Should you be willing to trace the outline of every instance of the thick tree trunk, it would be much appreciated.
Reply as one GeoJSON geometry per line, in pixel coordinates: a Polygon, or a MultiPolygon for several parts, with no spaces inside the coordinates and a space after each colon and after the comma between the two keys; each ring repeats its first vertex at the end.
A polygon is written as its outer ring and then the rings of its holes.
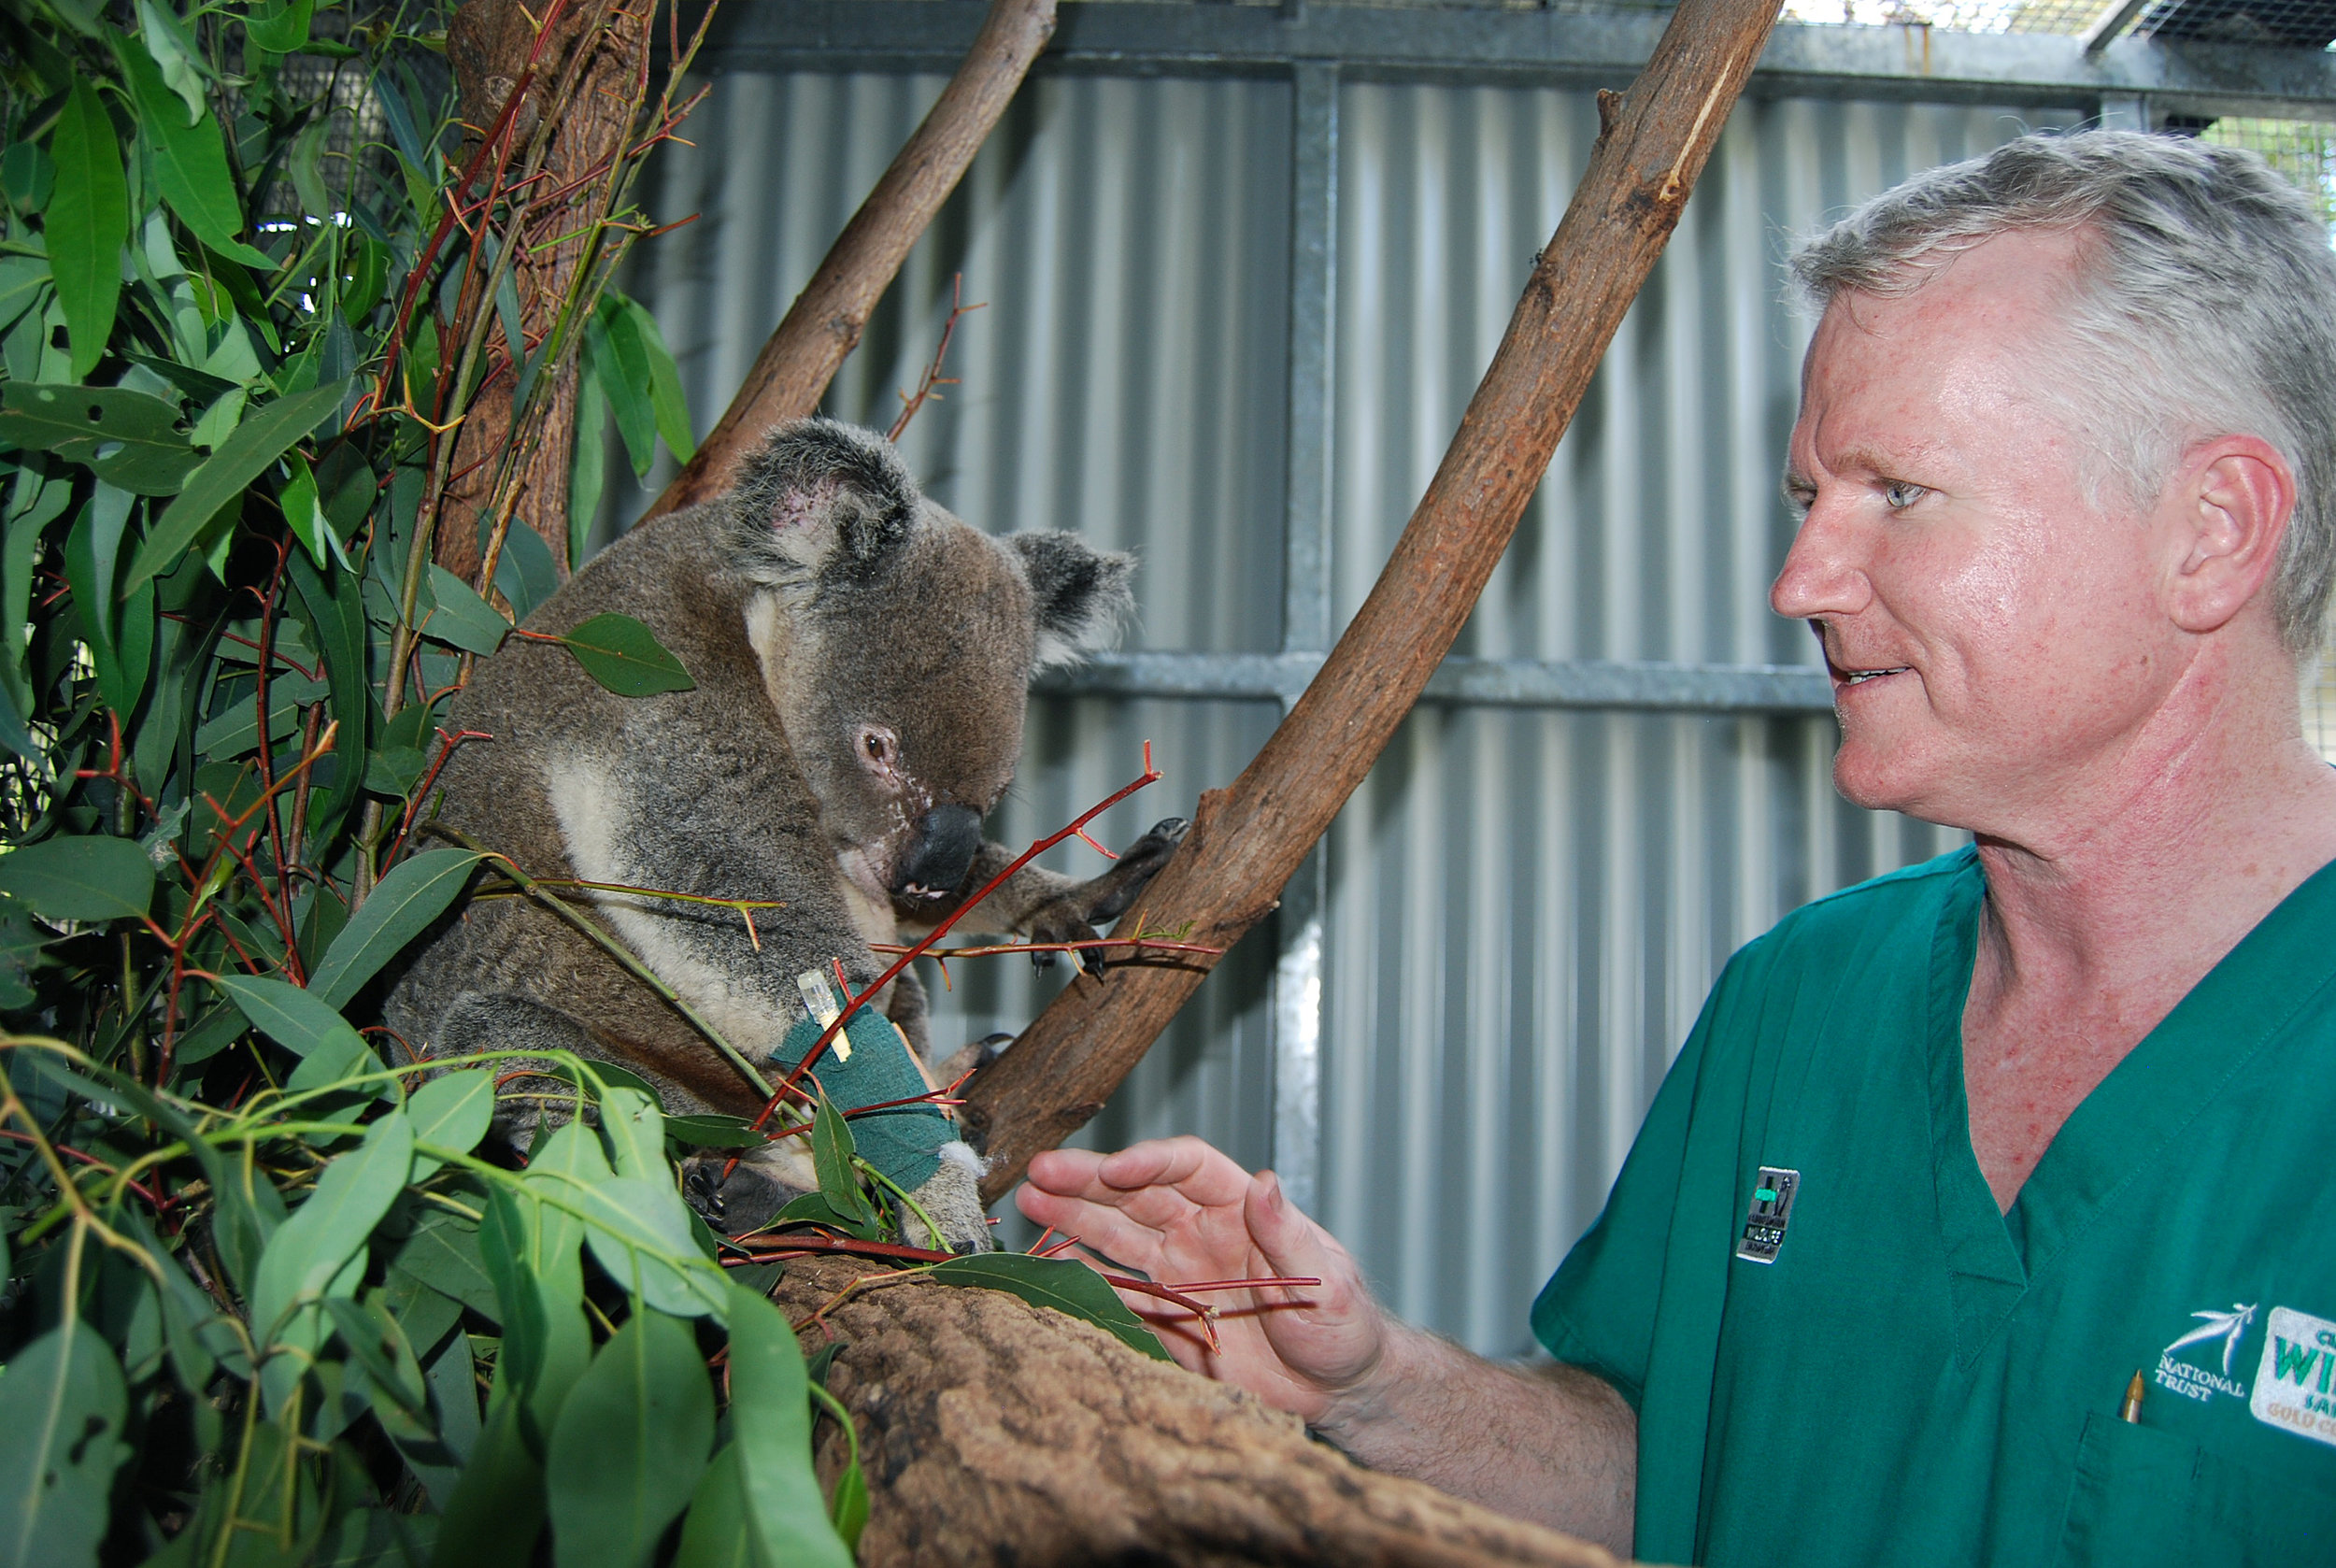
{"type": "MultiPolygon", "coordinates": [[[[1514,531],[1619,322],[1659,254],[1775,21],[1776,0],[1682,0],[1648,64],[1625,98],[1601,93],[1602,128],[1588,170],[1550,245],[1540,256],[1507,332],[1436,475],[1369,597],[1309,687],[1255,760],[1228,790],[1204,794],[1184,845],[1123,920],[1121,931],[1185,929],[1189,942],[1228,948],[1273,908],[1281,889],[1375,761],[1460,632],[1514,531]]],[[[993,1200],[1020,1177],[1033,1153],[1055,1147],[1093,1116],[1207,973],[1208,962],[1178,956],[1177,962],[1127,964],[1098,985],[1067,986],[1009,1051],[972,1081],[964,1120],[991,1162],[983,1195],[993,1200]]]]}
{"type": "MultiPolygon", "coordinates": [[[[1246,1564],[1447,1568],[1617,1568],[1606,1550],[1461,1503],[1422,1484],[1365,1471],[1248,1395],[1139,1354],[1091,1326],[995,1291],[915,1281],[862,1289],[821,1318],[841,1342],[827,1385],[856,1416],[872,1509],[858,1558],[865,1568],[1076,1568],[1120,1563],[1173,1568],[1246,1564]]],[[[821,1260],[794,1262],[775,1293],[800,1323],[869,1267],[821,1260]]],[[[831,1486],[847,1455],[840,1431],[823,1422],[819,1461],[831,1486]]],[[[802,1331],[807,1351],[823,1343],[821,1328],[802,1331]]]]}
{"type": "MultiPolygon", "coordinates": [[[[538,202],[523,227],[520,252],[514,264],[521,335],[530,353],[541,343],[564,307],[605,204],[605,182],[582,178],[608,162],[631,132],[654,7],[637,9],[574,0],[553,21],[553,36],[536,52],[537,20],[520,0],[465,0],[449,25],[448,49],[464,121],[477,129],[492,125],[535,54],[534,82],[513,122],[513,140],[521,149],[536,144],[548,111],[556,117],[543,144],[536,192],[558,192],[582,180],[565,198],[538,202]]],[[[481,566],[480,525],[491,525],[495,492],[512,500],[514,525],[529,526],[544,538],[563,576],[568,566],[569,501],[577,378],[577,340],[572,339],[560,363],[548,367],[544,406],[516,435],[524,445],[509,480],[499,485],[504,449],[513,439],[515,375],[506,353],[493,353],[489,378],[459,433],[451,482],[434,542],[435,562],[468,581],[481,566]]]]}
{"type": "Polygon", "coordinates": [[[996,0],[965,61],[830,250],[762,350],[727,410],[691,460],[644,516],[642,522],[725,491],[735,461],[776,424],[811,415],[909,252],[957,185],[1056,27],[1055,0],[996,0]]]}

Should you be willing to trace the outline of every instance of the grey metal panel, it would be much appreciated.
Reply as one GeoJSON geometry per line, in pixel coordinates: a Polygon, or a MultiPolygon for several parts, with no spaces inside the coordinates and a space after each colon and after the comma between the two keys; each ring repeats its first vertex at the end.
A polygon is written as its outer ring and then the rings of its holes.
{"type": "MultiPolygon", "coordinates": [[[[1486,659],[1456,654],[1446,658],[1430,679],[1422,701],[1514,706],[1708,712],[1737,711],[1831,713],[1830,680],[1818,667],[1767,664],[1709,664],[1667,661],[1486,659]]],[[[1321,667],[1322,653],[1220,654],[1180,652],[1103,653],[1076,668],[1041,676],[1034,689],[1055,694],[1295,700],[1321,667]]]]}
{"type": "MultiPolygon", "coordinates": [[[[1717,708],[1762,677],[1795,717],[1497,711],[1454,700],[1416,711],[1331,835],[1318,1209],[1404,1312],[1485,1350],[1522,1349],[1524,1303],[1598,1209],[1652,1092],[1728,953],[1808,897],[1948,847],[1954,834],[1848,808],[1829,789],[1833,728],[1807,632],[1766,610],[1766,590],[1791,535],[1776,484],[1807,327],[1782,302],[1778,262],[1788,235],[1922,166],[1975,153],[2051,115],[1946,107],[1780,100],[1740,105],[1662,261],[1624,322],[1511,548],[1440,678],[1453,699],[1522,672],[1585,684],[1605,673],[1617,706],[1657,707],[1665,687],[1717,708]]],[[[1342,92],[1334,540],[1337,621],[1359,606],[1432,471],[1596,138],[1597,110],[1587,93],[1360,82],[1342,92]]]]}
{"type": "MultiPolygon", "coordinates": [[[[1221,967],[1086,1139],[1196,1130],[1251,1163],[1278,1159],[1309,1177],[1318,1207],[1405,1311],[1485,1350],[1518,1349],[1529,1292],[1593,1215],[1656,1082],[1727,953],[1799,901],[1944,848],[1948,834],[1844,805],[1827,782],[1833,732],[1804,634],[1763,607],[1789,528],[1774,492],[1803,330],[1777,301],[1781,236],[1921,165],[1975,151],[2054,113],[1779,99],[1744,104],[1452,662],[1333,830],[1313,881],[1221,967]]],[[[1011,843],[1053,828],[1136,773],[1147,737],[1169,778],[1110,815],[1098,836],[1118,844],[1239,772],[1369,585],[1431,471],[1588,152],[1596,114],[1586,92],[1355,81],[1321,73],[1305,79],[1045,77],[1025,93],[909,265],[829,400],[833,412],[884,424],[932,349],[959,269],[975,301],[947,368],[962,380],[910,427],[904,449],[935,494],[983,528],[1072,527],[1140,555],[1139,620],[1121,654],[1033,700],[1020,784],[991,829],[1011,843]],[[1293,163],[1292,126],[1339,133],[1335,155],[1293,163]],[[1289,539],[1290,508],[1327,522],[1289,539]]],[[[645,194],[658,217],[706,216],[649,248],[630,281],[666,327],[702,429],[942,78],[732,73],[645,194]]],[[[1022,1024],[1069,976],[990,959],[927,972],[944,1040],[1022,1024]]],[[[1090,874],[1103,862],[1075,843],[1050,862],[1090,874]]]]}
{"type": "MultiPolygon", "coordinates": [[[[1290,92],[1287,83],[1072,78],[1042,81],[1017,99],[954,199],[913,255],[825,400],[826,411],[881,428],[890,425],[936,344],[961,271],[968,305],[946,368],[956,379],[908,427],[902,449],[933,497],[990,532],[1058,527],[1138,555],[1141,612],[1123,647],[1272,652],[1280,643],[1290,92]]],[[[661,219],[702,212],[698,222],[648,247],[629,285],[654,304],[701,431],[707,428],[833,238],[944,84],[943,77],[726,76],[646,198],[661,219]]],[[[605,511],[636,516],[643,498],[623,473],[605,511]]],[[[652,495],[671,467],[662,458],[644,489],[652,495]]]]}

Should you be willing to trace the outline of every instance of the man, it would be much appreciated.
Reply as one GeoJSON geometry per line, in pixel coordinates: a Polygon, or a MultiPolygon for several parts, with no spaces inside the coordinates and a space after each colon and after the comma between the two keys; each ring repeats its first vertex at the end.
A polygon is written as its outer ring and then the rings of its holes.
{"type": "Polygon", "coordinates": [[[1162,1278],[1319,1276],[1225,1324],[1222,1359],[1178,1353],[1298,1414],[1360,1460],[1660,1561],[1764,1564],[2336,1561],[2336,776],[2301,740],[2296,691],[2316,651],[2336,543],[2336,263],[2317,214],[2250,154],[2173,139],[2093,133],[2023,139],[1885,194],[1801,250],[1794,270],[1825,310],[1808,353],[1786,487],[1803,519],[1771,600],[1819,635],[1843,729],[1834,777],[1849,800],[1971,830],[1976,846],[1801,909],[1730,962],[1648,1116],[1603,1213],[1534,1304],[1533,1328],[1560,1365],[1547,1377],[1484,1361],[1385,1317],[1344,1251],[1280,1196],[1193,1139],[1039,1159],[1022,1209],[1162,1278]]]}

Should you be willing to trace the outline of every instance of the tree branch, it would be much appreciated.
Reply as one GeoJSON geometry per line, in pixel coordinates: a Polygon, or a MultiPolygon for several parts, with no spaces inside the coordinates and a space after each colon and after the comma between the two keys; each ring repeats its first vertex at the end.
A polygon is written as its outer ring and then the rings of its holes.
{"type": "MultiPolygon", "coordinates": [[[[872,1508],[857,1558],[867,1568],[1056,1568],[1139,1561],[1163,1568],[1218,1568],[1268,1563],[1296,1568],[1624,1568],[1602,1548],[1458,1501],[1417,1482],[1364,1470],[1247,1394],[1139,1354],[1098,1329],[997,1291],[879,1274],[899,1283],[882,1290],[851,1289],[869,1265],[837,1260],[793,1260],[775,1290],[812,1348],[830,1336],[840,1341],[827,1385],[854,1418],[872,1508]]],[[[830,1485],[848,1447],[835,1426],[820,1423],[818,1458],[830,1485]]]]}
{"type": "Polygon", "coordinates": [[[1056,28],[1055,0],[996,0],[962,64],[839,237],[761,352],[725,413],[690,461],[644,516],[642,522],[710,498],[728,487],[734,463],[774,425],[812,414],[844,359],[859,342],[869,318],[912,248],[949,196],[1056,28]]]}
{"type": "MultiPolygon", "coordinates": [[[[1372,766],[1458,634],[1495,567],[1620,321],[1659,256],[1775,21],[1776,0],[1682,0],[1645,69],[1604,126],[1567,213],[1535,266],[1507,331],[1446,454],[1371,594],[1308,688],[1256,758],[1229,789],[1204,794],[1188,838],[1125,919],[1183,933],[1190,942],[1227,948],[1275,906],[1278,892],[1372,766]]],[[[1104,985],[1067,987],[1004,1057],[971,1081],[962,1118],[991,1162],[982,1194],[991,1201],[1019,1178],[1032,1154],[1057,1146],[1095,1114],[1215,962],[1180,954],[1176,962],[1124,964],[1104,985]]]]}

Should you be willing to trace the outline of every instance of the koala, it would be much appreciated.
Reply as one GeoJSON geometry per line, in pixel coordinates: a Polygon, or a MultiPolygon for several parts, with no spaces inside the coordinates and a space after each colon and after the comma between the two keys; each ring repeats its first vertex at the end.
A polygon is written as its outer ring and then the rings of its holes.
{"type": "MultiPolygon", "coordinates": [[[[1013,779],[1031,676],[1102,647],[1129,606],[1132,561],[1059,532],[987,535],[922,496],[886,440],[826,419],[783,425],[743,465],[730,492],[631,533],[595,559],[530,619],[528,629],[563,634],[594,615],[617,610],[645,622],[692,675],[694,689],[632,699],[605,691],[559,646],[516,638],[480,666],[454,705],[453,725],[494,736],[461,746],[443,773],[433,820],[509,857],[530,876],[650,888],[712,898],[784,902],[746,920],[736,910],[630,893],[581,892],[598,921],[775,1082],[784,1068],[779,1048],[824,993],[839,964],[856,995],[890,965],[869,947],[927,933],[1014,858],[980,830],[1013,779]]],[[[497,1048],[561,1048],[625,1065],[653,1083],[668,1111],[755,1114],[762,1099],[674,1009],[548,910],[508,896],[459,905],[390,991],[387,1021],[426,1057],[497,1048]]],[[[980,930],[1075,944],[1123,911],[1174,850],[1186,824],[1174,818],[1153,828],[1104,875],[1085,882],[1029,866],[968,915],[980,930]]],[[[790,1196],[817,1187],[802,1136],[749,1152],[722,1181],[726,1157],[693,1161],[687,1185],[701,1212],[736,1234],[763,1225],[790,1196]]],[[[930,1246],[987,1247],[973,1151],[953,1140],[914,1195],[941,1231],[930,1246]]],[[[876,1002],[922,1059],[932,1053],[922,989],[906,971],[876,1002]]],[[[520,1110],[505,1132],[521,1133],[541,1115],[520,1110]]],[[[987,1042],[946,1069],[986,1060],[987,1042]]]]}

